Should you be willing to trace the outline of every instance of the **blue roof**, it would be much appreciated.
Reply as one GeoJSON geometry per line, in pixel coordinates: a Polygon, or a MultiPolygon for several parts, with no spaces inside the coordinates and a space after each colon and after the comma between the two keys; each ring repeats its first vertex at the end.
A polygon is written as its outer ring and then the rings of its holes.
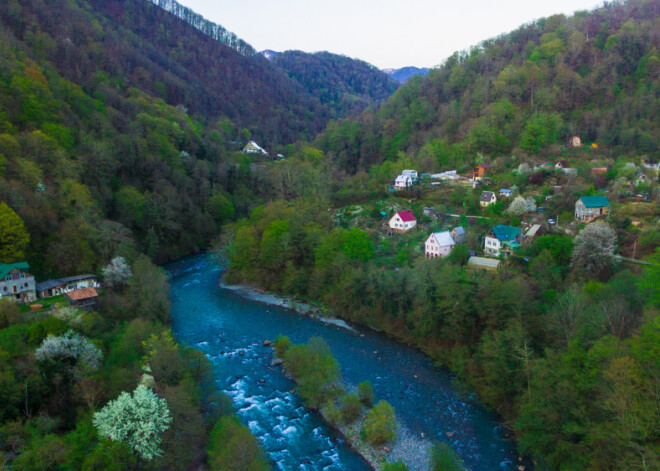
{"type": "Polygon", "coordinates": [[[606,196],[581,196],[580,199],[587,208],[600,207],[605,207],[609,206],[609,202],[606,196]]]}
{"type": "Polygon", "coordinates": [[[522,231],[521,229],[516,227],[505,225],[499,225],[492,228],[492,232],[493,232],[496,238],[502,242],[515,240],[516,238],[522,231]]]}

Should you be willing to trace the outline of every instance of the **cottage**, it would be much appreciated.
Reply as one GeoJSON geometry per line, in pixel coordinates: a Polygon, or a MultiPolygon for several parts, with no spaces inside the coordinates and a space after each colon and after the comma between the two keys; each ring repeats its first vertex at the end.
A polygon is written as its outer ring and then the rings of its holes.
{"type": "Polygon", "coordinates": [[[22,303],[32,302],[36,299],[35,284],[34,276],[28,273],[29,265],[26,261],[22,262],[7,264],[0,264],[0,298],[14,301],[22,303]]]}
{"type": "Polygon", "coordinates": [[[485,253],[497,257],[501,254],[505,256],[510,254],[514,250],[520,247],[520,243],[522,231],[520,228],[506,225],[499,225],[492,228],[487,234],[484,241],[485,253]]]}
{"type": "Polygon", "coordinates": [[[465,242],[466,234],[465,228],[461,226],[458,226],[453,229],[452,228],[451,234],[453,238],[457,244],[465,242]]]}
{"type": "Polygon", "coordinates": [[[398,190],[407,189],[412,187],[413,183],[412,179],[408,176],[400,175],[395,179],[394,187],[398,190]]]}
{"type": "Polygon", "coordinates": [[[481,257],[471,256],[468,261],[468,267],[481,269],[493,271],[498,269],[501,265],[501,261],[496,259],[487,258],[481,257]]]}
{"type": "Polygon", "coordinates": [[[484,207],[488,206],[497,202],[497,199],[495,193],[490,191],[484,191],[481,193],[480,202],[480,207],[484,207]]]}
{"type": "Polygon", "coordinates": [[[608,200],[605,196],[582,196],[577,201],[575,205],[575,218],[583,222],[589,222],[602,215],[607,214],[610,204],[608,200]]]}
{"type": "Polygon", "coordinates": [[[90,288],[85,288],[68,292],[65,294],[71,305],[80,309],[91,310],[95,308],[98,301],[98,293],[94,287],[88,287],[90,288]]]}
{"type": "Polygon", "coordinates": [[[265,156],[269,155],[267,151],[266,151],[262,148],[254,141],[249,141],[245,147],[244,147],[242,152],[248,154],[260,154],[265,156]]]}
{"type": "Polygon", "coordinates": [[[408,169],[402,171],[401,175],[405,177],[409,177],[413,183],[417,182],[418,180],[418,174],[416,170],[408,169]]]}
{"type": "Polygon", "coordinates": [[[415,217],[412,211],[407,210],[398,212],[389,220],[389,227],[395,231],[403,233],[407,232],[415,227],[417,222],[415,217]]]}
{"type": "Polygon", "coordinates": [[[44,298],[61,295],[72,291],[92,287],[96,288],[100,287],[97,276],[92,274],[85,274],[64,278],[45,281],[36,285],[37,298],[44,298]]]}
{"type": "Polygon", "coordinates": [[[511,197],[513,193],[514,192],[510,189],[500,189],[499,192],[500,196],[507,198],[511,197]]]}
{"type": "Polygon", "coordinates": [[[472,179],[475,181],[479,181],[483,179],[486,175],[487,171],[492,168],[491,166],[486,164],[481,164],[483,165],[478,165],[473,168],[473,172],[472,179]]]}
{"type": "Polygon", "coordinates": [[[565,160],[559,160],[555,165],[555,169],[558,170],[562,170],[568,167],[568,162],[565,160]]]}
{"type": "Polygon", "coordinates": [[[649,180],[648,176],[647,175],[643,173],[639,173],[636,177],[634,182],[635,186],[639,186],[640,185],[648,182],[649,180]]]}
{"type": "Polygon", "coordinates": [[[451,251],[456,243],[449,231],[445,231],[431,234],[425,243],[425,256],[428,258],[434,258],[448,255],[451,251]]]}

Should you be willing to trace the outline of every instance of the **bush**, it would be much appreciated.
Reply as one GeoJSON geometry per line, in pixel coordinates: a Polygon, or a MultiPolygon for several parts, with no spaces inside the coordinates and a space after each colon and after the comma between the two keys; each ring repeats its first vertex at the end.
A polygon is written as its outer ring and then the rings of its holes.
{"type": "Polygon", "coordinates": [[[357,389],[357,393],[361,402],[367,406],[369,406],[373,403],[375,398],[372,385],[369,381],[364,381],[358,385],[357,389]]]}
{"type": "Polygon", "coordinates": [[[362,429],[360,433],[364,440],[375,445],[379,445],[395,440],[397,423],[395,417],[394,409],[387,401],[381,400],[367,413],[362,429]]]}
{"type": "Polygon", "coordinates": [[[362,405],[360,398],[357,394],[346,394],[341,398],[340,413],[342,422],[347,425],[353,422],[360,416],[362,405]]]}
{"type": "Polygon", "coordinates": [[[234,417],[227,416],[220,419],[211,431],[209,443],[207,449],[209,469],[221,471],[266,471],[270,469],[267,463],[265,454],[250,431],[234,417]]]}
{"type": "Polygon", "coordinates": [[[462,471],[465,469],[459,456],[452,450],[450,446],[443,442],[434,444],[431,453],[431,467],[432,471],[462,471]]]}
{"type": "Polygon", "coordinates": [[[385,464],[382,469],[384,471],[408,471],[409,469],[406,464],[401,461],[398,461],[394,463],[385,463],[385,464]]]}
{"type": "Polygon", "coordinates": [[[292,344],[289,338],[285,336],[280,336],[275,339],[274,345],[276,356],[283,359],[287,351],[288,351],[292,344]]]}
{"type": "Polygon", "coordinates": [[[335,404],[334,400],[328,400],[323,407],[321,412],[326,419],[331,425],[335,425],[339,423],[342,418],[339,410],[335,404]]]}

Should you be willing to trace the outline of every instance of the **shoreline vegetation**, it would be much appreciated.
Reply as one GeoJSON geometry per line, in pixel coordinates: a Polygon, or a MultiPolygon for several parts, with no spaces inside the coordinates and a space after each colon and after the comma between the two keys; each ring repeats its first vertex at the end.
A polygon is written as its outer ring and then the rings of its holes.
{"type": "MultiPolygon", "coordinates": [[[[273,342],[265,341],[265,345],[274,347],[276,360],[272,363],[282,365],[286,374],[296,383],[298,392],[308,407],[319,412],[324,421],[338,432],[350,447],[366,461],[372,469],[379,471],[402,470],[423,471],[437,468],[431,464],[431,456],[438,453],[429,440],[417,436],[409,431],[397,421],[395,412],[391,405],[383,400],[376,402],[371,384],[367,381],[355,386],[344,382],[341,378],[340,367],[324,340],[319,337],[311,338],[307,344],[292,345],[288,337],[280,337],[273,342]]],[[[450,452],[450,460],[457,464],[461,461],[450,452]]]]}

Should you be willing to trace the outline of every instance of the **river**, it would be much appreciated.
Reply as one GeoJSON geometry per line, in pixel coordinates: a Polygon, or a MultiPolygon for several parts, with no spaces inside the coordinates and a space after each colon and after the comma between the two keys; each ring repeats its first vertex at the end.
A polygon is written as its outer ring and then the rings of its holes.
{"type": "Polygon", "coordinates": [[[316,414],[304,407],[299,397],[293,392],[295,385],[283,375],[279,367],[271,367],[272,349],[263,346],[262,341],[286,334],[294,343],[302,343],[314,336],[323,337],[340,363],[344,380],[352,385],[367,380],[372,382],[376,398],[389,401],[396,411],[398,420],[413,434],[447,442],[462,458],[470,470],[514,470],[517,463],[514,443],[504,436],[498,419],[477,402],[457,393],[452,375],[446,370],[438,367],[425,355],[367,329],[349,330],[320,322],[285,309],[247,300],[217,284],[222,271],[204,254],[174,262],[166,267],[170,274],[173,327],[178,340],[202,351],[212,363],[218,387],[232,398],[240,416],[260,441],[278,470],[366,470],[370,468],[316,414]]]}

